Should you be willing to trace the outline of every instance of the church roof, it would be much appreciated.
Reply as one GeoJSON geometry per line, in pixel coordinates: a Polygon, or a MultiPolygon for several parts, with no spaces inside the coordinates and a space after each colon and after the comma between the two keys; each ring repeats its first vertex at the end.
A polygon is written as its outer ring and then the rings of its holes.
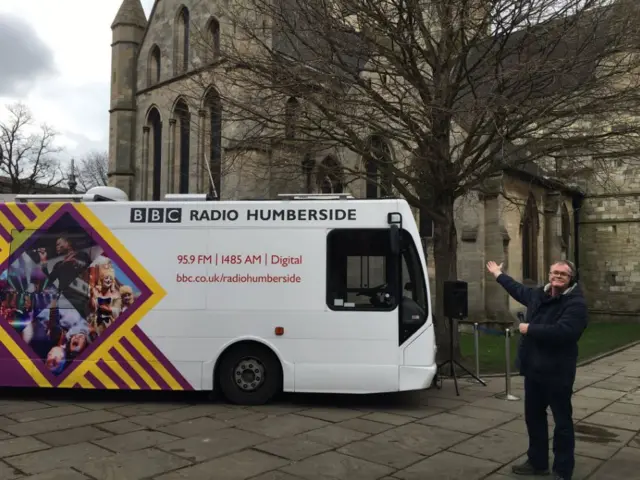
{"type": "Polygon", "coordinates": [[[124,24],[138,26],[144,28],[147,26],[147,19],[142,6],[140,0],[123,0],[123,1],[119,9],[111,26],[112,29],[116,26],[124,24]]]}

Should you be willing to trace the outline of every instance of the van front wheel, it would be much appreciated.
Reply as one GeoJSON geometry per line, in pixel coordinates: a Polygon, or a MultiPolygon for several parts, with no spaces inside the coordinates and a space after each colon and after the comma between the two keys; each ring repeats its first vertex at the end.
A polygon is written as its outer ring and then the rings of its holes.
{"type": "Polygon", "coordinates": [[[282,372],[280,364],[277,358],[268,348],[258,345],[248,345],[244,344],[234,348],[227,352],[221,360],[219,371],[220,388],[223,394],[230,403],[245,405],[259,405],[267,403],[279,392],[282,384],[282,372]]]}

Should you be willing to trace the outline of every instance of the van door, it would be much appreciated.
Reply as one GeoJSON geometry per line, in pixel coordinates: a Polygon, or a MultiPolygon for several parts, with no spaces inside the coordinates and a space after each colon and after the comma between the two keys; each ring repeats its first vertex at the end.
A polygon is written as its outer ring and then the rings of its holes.
{"type": "MultiPolygon", "coordinates": [[[[296,364],[296,391],[350,393],[367,393],[393,391],[398,389],[398,366],[402,360],[397,349],[398,327],[397,299],[396,295],[398,280],[397,256],[392,255],[388,228],[372,229],[333,229],[327,233],[326,301],[327,308],[322,323],[327,333],[322,356],[318,355],[313,363],[296,364]]],[[[310,360],[313,352],[309,349],[301,355],[310,360]]]]}
{"type": "Polygon", "coordinates": [[[401,239],[400,265],[401,271],[399,288],[401,293],[399,316],[399,333],[398,344],[403,345],[426,323],[428,316],[428,297],[426,279],[416,245],[410,233],[405,230],[401,230],[401,239]]]}

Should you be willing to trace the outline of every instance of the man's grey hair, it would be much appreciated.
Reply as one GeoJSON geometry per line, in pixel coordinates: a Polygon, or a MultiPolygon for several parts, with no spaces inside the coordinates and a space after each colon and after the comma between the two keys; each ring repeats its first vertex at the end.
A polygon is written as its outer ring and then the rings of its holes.
{"type": "Polygon", "coordinates": [[[554,262],[553,261],[552,265],[563,265],[567,266],[570,270],[571,278],[572,280],[576,278],[577,271],[576,267],[574,263],[568,260],[559,260],[554,262]]]}

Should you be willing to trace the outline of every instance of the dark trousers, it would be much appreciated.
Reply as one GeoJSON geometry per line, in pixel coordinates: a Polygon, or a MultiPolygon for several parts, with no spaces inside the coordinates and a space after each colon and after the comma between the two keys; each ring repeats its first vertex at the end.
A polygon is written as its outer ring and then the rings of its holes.
{"type": "Polygon", "coordinates": [[[529,438],[528,460],[537,469],[547,469],[549,463],[547,407],[550,407],[555,423],[553,442],[554,461],[552,470],[565,478],[570,479],[573,473],[575,462],[574,454],[575,448],[575,441],[571,399],[573,387],[573,381],[567,382],[560,382],[555,380],[531,378],[525,375],[525,417],[529,438]]]}

